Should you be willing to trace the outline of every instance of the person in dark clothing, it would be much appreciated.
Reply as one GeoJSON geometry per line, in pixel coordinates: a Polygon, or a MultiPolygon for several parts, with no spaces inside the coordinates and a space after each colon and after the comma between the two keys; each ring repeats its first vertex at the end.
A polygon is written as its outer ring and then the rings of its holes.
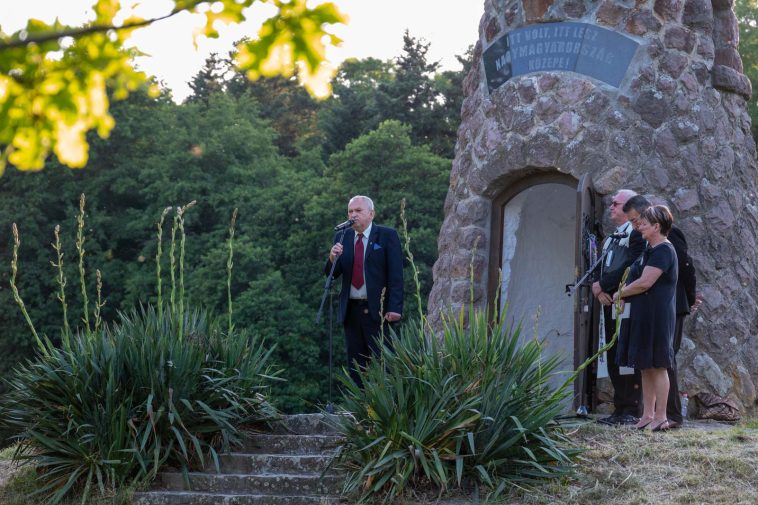
{"type": "Polygon", "coordinates": [[[632,367],[641,372],[642,384],[643,414],[635,427],[641,429],[648,427],[653,431],[663,431],[671,428],[666,412],[669,389],[669,379],[667,371],[674,364],[673,339],[676,316],[676,286],[678,275],[678,268],[676,252],[667,237],[673,223],[673,218],[668,208],[659,204],[649,208],[640,215],[637,225],[642,237],[648,242],[648,247],[630,269],[629,277],[625,286],[613,295],[614,302],[619,301],[624,312],[630,313],[626,326],[628,331],[622,331],[618,339],[617,365],[632,367]],[[624,307],[625,303],[629,303],[631,307],[624,307]]]}
{"type": "Polygon", "coordinates": [[[373,223],[375,213],[373,201],[369,197],[359,195],[350,199],[348,206],[348,218],[354,223],[344,234],[344,246],[339,242],[340,234],[336,235],[324,271],[328,276],[333,262],[336,262],[334,277],[342,276],[342,286],[340,294],[338,320],[344,327],[350,377],[361,387],[362,383],[358,370],[364,368],[371,357],[380,355],[381,349],[381,335],[384,333],[385,343],[391,347],[389,325],[398,322],[401,318],[403,307],[403,254],[398,232],[394,229],[373,223]]]}
{"type": "MultiPolygon", "coordinates": [[[[608,254],[602,264],[600,278],[592,286],[593,294],[603,306],[603,313],[606,343],[611,340],[615,331],[615,322],[612,315],[612,296],[617,290],[624,272],[644,250],[644,243],[639,232],[634,230],[623,211],[624,204],[637,193],[630,190],[622,189],[615,194],[609,207],[611,221],[616,227],[614,235],[618,237],[625,234],[624,238],[614,238],[610,236],[604,241],[603,252],[608,254]]],[[[614,411],[612,415],[598,420],[605,425],[636,424],[640,415],[641,383],[639,371],[629,374],[623,374],[616,362],[616,344],[607,353],[608,372],[614,389],[614,411]]]]}
{"type": "MultiPolygon", "coordinates": [[[[678,266],[678,278],[676,288],[676,320],[672,346],[674,354],[674,360],[671,368],[667,369],[670,385],[667,404],[667,416],[670,428],[679,427],[683,421],[681,399],[678,382],[676,356],[681,346],[684,318],[689,314],[694,311],[699,303],[696,294],[696,279],[695,270],[688,252],[687,242],[683,233],[680,229],[672,225],[667,238],[673,246],[677,256],[678,266]]],[[[636,227],[641,214],[651,206],[651,202],[641,195],[636,195],[627,201],[623,209],[630,222],[636,227]]]]}

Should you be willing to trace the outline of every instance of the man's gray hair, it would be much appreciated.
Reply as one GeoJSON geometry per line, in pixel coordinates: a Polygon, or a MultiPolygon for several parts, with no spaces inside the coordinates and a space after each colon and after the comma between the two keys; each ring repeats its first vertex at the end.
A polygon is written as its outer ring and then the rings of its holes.
{"type": "Polygon", "coordinates": [[[357,199],[362,199],[367,202],[369,210],[372,211],[374,210],[374,205],[373,201],[369,197],[362,195],[354,195],[349,201],[348,205],[357,199]]]}
{"type": "Polygon", "coordinates": [[[637,195],[635,191],[627,189],[621,189],[616,192],[616,196],[620,196],[625,199],[625,201],[637,195]]]}

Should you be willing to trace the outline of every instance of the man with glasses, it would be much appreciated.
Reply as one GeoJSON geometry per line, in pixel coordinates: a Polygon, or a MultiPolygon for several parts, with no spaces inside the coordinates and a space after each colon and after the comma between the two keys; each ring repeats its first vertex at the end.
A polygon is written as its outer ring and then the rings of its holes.
{"type": "MultiPolygon", "coordinates": [[[[592,284],[592,293],[603,306],[603,313],[606,343],[611,340],[615,331],[615,323],[612,312],[613,295],[617,290],[625,271],[644,250],[644,241],[638,231],[634,229],[623,210],[625,203],[637,194],[633,191],[621,188],[614,196],[609,207],[611,221],[616,227],[613,234],[604,240],[603,251],[606,255],[601,267],[600,279],[592,284]]],[[[607,364],[609,376],[614,389],[614,411],[612,415],[598,421],[604,424],[615,425],[637,424],[639,418],[641,391],[640,371],[626,369],[622,371],[616,363],[616,344],[607,353],[607,364]]]]}

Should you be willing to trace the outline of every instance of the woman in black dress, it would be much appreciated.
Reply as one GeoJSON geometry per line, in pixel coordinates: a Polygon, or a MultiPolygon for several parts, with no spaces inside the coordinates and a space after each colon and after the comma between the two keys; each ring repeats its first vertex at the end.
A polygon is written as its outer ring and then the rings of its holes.
{"type": "Polygon", "coordinates": [[[614,295],[614,301],[621,297],[621,304],[629,303],[629,331],[620,335],[616,359],[618,365],[640,369],[642,381],[643,414],[636,428],[642,429],[648,426],[655,432],[669,429],[666,413],[669,384],[667,370],[672,366],[674,357],[672,343],[676,317],[675,295],[678,272],[677,259],[674,249],[667,237],[673,223],[673,218],[668,208],[657,204],[643,212],[638,221],[638,229],[648,244],[648,248],[632,266],[626,286],[614,295]]]}

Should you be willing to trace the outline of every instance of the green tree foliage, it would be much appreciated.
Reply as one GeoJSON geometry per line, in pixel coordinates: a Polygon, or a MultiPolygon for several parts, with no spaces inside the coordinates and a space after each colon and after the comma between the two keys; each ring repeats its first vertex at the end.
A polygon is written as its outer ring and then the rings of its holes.
{"type": "MultiPolygon", "coordinates": [[[[97,0],[94,5],[95,18],[81,27],[67,26],[57,21],[50,24],[31,18],[25,28],[12,34],[0,33],[0,176],[8,162],[23,170],[40,170],[52,149],[62,164],[79,169],[87,164],[89,147],[85,137],[88,131],[95,130],[101,138],[107,137],[115,124],[109,110],[108,88],[113,91],[111,98],[124,98],[149,79],[144,73],[135,70],[132,59],[137,49],[126,46],[130,35],[136,30],[184,12],[204,13],[207,22],[197,33],[212,38],[218,37],[217,23],[228,24],[245,22],[248,8],[257,0],[174,0],[172,9],[164,15],[153,19],[145,19],[135,16],[117,0],[97,0]],[[115,22],[120,15],[128,16],[123,22],[115,22]]],[[[289,77],[296,73],[309,91],[319,96],[326,96],[329,91],[328,83],[331,73],[325,64],[325,43],[338,44],[339,39],[325,30],[325,25],[345,22],[344,17],[331,2],[309,7],[304,0],[272,0],[278,12],[264,22],[256,39],[246,39],[238,45],[236,53],[239,69],[251,79],[281,75],[289,77]]]]}
{"type": "Polygon", "coordinates": [[[193,78],[189,85],[192,91],[192,95],[188,98],[187,102],[201,102],[206,104],[212,94],[224,92],[226,85],[224,74],[228,71],[230,63],[219,58],[217,53],[212,53],[206,60],[203,67],[193,78]]]}
{"type": "Polygon", "coordinates": [[[277,134],[275,143],[281,154],[291,157],[296,155],[300,149],[317,144],[319,135],[317,123],[318,102],[309,95],[297,81],[295,77],[286,78],[278,76],[259,79],[255,81],[250,81],[237,71],[227,84],[227,89],[232,96],[241,96],[246,93],[255,98],[259,104],[261,117],[269,121],[277,134]]]}
{"type": "MultiPolygon", "coordinates": [[[[429,44],[413,37],[406,31],[402,54],[392,62],[383,62],[373,59],[347,61],[340,68],[334,83],[334,96],[324,104],[320,120],[321,127],[325,135],[325,149],[330,153],[343,149],[351,140],[373,129],[384,120],[394,119],[410,126],[410,134],[414,144],[430,146],[431,152],[452,159],[462,96],[462,91],[455,81],[461,82],[465,73],[455,72],[436,74],[440,63],[428,61],[429,44]]],[[[470,55],[459,58],[467,71],[466,62],[470,62],[470,55]]]]}
{"type": "Polygon", "coordinates": [[[392,64],[373,58],[359,59],[348,59],[341,65],[333,82],[333,96],[325,103],[320,112],[319,123],[324,136],[324,148],[327,154],[340,151],[352,140],[376,128],[381,120],[382,115],[378,108],[377,99],[379,86],[393,79],[392,64]]]}
{"type": "Polygon", "coordinates": [[[752,97],[748,105],[748,109],[752,122],[752,129],[754,138],[758,139],[758,2],[755,0],[736,0],[735,5],[735,12],[739,22],[740,32],[739,34],[740,38],[739,51],[741,55],[743,63],[745,75],[750,79],[752,85],[753,93],[752,97]]]}

